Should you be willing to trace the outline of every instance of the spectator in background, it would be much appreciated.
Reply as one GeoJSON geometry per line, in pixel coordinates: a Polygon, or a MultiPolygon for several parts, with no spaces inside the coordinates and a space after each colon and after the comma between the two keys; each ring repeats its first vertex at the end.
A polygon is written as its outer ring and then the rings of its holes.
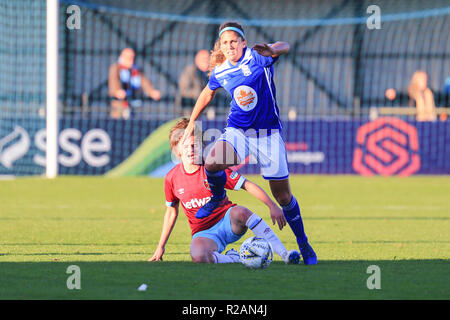
{"type": "Polygon", "coordinates": [[[203,49],[198,51],[195,57],[194,63],[185,67],[179,79],[179,90],[176,101],[177,106],[181,107],[181,111],[184,116],[189,116],[194,106],[199,95],[209,80],[208,75],[210,60],[210,53],[206,50],[203,49]]]}
{"type": "Polygon", "coordinates": [[[111,107],[110,116],[115,119],[128,119],[132,113],[132,108],[134,108],[142,106],[142,92],[147,96],[157,101],[161,98],[160,91],[156,90],[150,81],[144,76],[135,63],[135,51],[129,48],[125,48],[120,55],[118,61],[110,66],[108,78],[108,94],[111,99],[111,107]]]}
{"type": "Polygon", "coordinates": [[[417,70],[413,75],[411,79],[410,83],[408,87],[408,94],[410,98],[415,104],[417,110],[416,117],[417,121],[435,121],[437,117],[433,92],[431,90],[428,86],[428,77],[427,73],[421,70],[417,70]]]}
{"type": "Polygon", "coordinates": [[[385,95],[387,99],[392,101],[397,98],[397,93],[395,89],[391,88],[390,88],[385,91],[385,95]]]}
{"type": "Polygon", "coordinates": [[[437,117],[433,92],[428,87],[428,77],[427,73],[421,70],[417,70],[413,75],[408,86],[407,94],[400,92],[398,93],[394,88],[390,88],[385,91],[385,96],[388,100],[392,101],[396,100],[402,104],[409,100],[409,105],[415,104],[416,110],[416,117],[417,121],[435,121],[437,117]]]}

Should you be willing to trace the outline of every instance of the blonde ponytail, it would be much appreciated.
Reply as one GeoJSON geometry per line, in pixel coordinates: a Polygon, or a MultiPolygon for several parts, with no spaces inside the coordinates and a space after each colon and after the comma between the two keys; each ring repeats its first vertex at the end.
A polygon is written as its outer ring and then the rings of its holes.
{"type": "Polygon", "coordinates": [[[211,52],[210,57],[210,62],[208,78],[210,76],[213,70],[216,66],[220,65],[226,60],[225,56],[221,50],[220,47],[220,39],[217,39],[215,43],[214,48],[211,52]]]}
{"type": "MultiPolygon", "coordinates": [[[[210,64],[208,77],[211,77],[210,76],[212,72],[215,67],[222,64],[226,59],[225,55],[223,53],[220,48],[220,36],[216,41],[214,45],[214,49],[211,51],[210,60],[210,64]]],[[[242,40],[245,40],[243,36],[244,32],[244,31],[241,25],[236,22],[233,22],[229,21],[224,23],[219,27],[219,33],[220,35],[220,31],[227,27],[231,27],[236,28],[242,31],[242,33],[238,33],[238,36],[242,38],[242,40]]]]}

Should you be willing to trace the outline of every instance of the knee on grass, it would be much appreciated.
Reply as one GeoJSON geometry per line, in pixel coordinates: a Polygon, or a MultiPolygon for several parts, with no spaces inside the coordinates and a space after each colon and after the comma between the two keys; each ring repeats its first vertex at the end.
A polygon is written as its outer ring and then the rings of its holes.
{"type": "Polygon", "coordinates": [[[195,249],[195,248],[191,250],[191,258],[194,263],[214,263],[214,258],[212,252],[213,251],[207,250],[195,249]]]}

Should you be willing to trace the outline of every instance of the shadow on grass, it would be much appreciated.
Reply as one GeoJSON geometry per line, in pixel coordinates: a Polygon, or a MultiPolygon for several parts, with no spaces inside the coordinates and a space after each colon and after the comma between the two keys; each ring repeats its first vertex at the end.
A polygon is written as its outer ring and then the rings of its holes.
{"type": "Polygon", "coordinates": [[[239,264],[196,264],[189,262],[147,262],[143,261],[129,262],[112,261],[102,262],[0,262],[0,299],[145,299],[168,300],[222,299],[241,300],[340,299],[450,299],[449,260],[349,261],[341,261],[327,260],[314,266],[296,265],[286,265],[276,260],[265,270],[250,270],[239,264]],[[381,289],[368,290],[367,285],[368,278],[373,274],[366,272],[371,264],[380,267],[380,277],[381,289]],[[73,273],[66,273],[69,265],[77,265],[80,269],[80,279],[81,289],[68,289],[67,282],[73,283],[73,273]],[[147,284],[147,290],[142,292],[137,290],[141,284],[147,284]]]}

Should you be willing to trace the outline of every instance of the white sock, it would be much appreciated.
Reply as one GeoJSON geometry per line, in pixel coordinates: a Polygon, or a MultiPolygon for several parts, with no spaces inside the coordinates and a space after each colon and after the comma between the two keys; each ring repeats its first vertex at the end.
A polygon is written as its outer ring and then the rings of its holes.
{"type": "Polygon", "coordinates": [[[239,260],[239,256],[231,255],[223,255],[216,251],[215,251],[213,252],[212,253],[216,264],[217,263],[235,263],[240,262],[239,260]]]}
{"type": "Polygon", "coordinates": [[[246,226],[258,237],[266,239],[270,244],[274,252],[280,256],[285,262],[288,256],[288,252],[283,244],[267,223],[262,220],[257,214],[253,213],[246,222],[246,226]]]}

